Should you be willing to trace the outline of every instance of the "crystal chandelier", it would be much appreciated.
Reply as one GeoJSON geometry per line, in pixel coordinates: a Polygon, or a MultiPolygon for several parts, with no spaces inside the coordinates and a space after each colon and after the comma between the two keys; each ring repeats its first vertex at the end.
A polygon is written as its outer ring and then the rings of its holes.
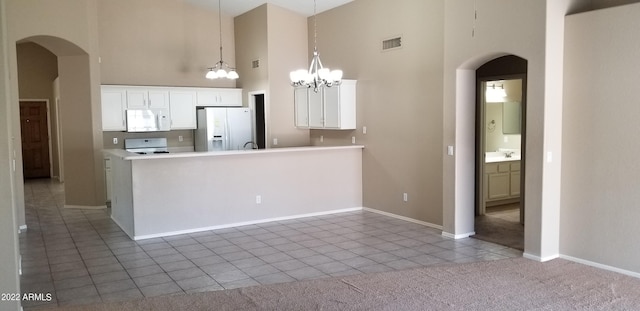
{"type": "Polygon", "coordinates": [[[341,81],[343,73],[342,70],[331,70],[322,66],[317,48],[317,33],[316,10],[316,1],[314,0],[314,51],[312,60],[308,70],[302,69],[290,72],[291,83],[294,87],[305,86],[311,88],[312,86],[316,93],[321,86],[330,87],[334,85],[339,85],[341,81]]]}
{"type": "Polygon", "coordinates": [[[229,79],[234,80],[239,78],[239,76],[235,70],[236,69],[231,67],[223,61],[222,56],[223,47],[222,44],[222,32],[221,9],[221,0],[218,1],[219,7],[218,11],[219,15],[220,47],[220,60],[212,67],[208,68],[208,71],[205,77],[208,79],[215,79],[219,78],[223,79],[225,78],[229,79]]]}

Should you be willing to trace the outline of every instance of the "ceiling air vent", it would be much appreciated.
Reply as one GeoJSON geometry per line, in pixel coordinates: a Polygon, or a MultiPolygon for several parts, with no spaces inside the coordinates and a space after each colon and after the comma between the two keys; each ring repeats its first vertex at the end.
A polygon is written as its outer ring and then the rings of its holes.
{"type": "Polygon", "coordinates": [[[382,41],[382,51],[386,51],[394,49],[397,49],[402,47],[402,36],[392,38],[388,39],[382,41]]]}
{"type": "Polygon", "coordinates": [[[252,68],[259,68],[260,66],[260,61],[258,58],[257,60],[253,60],[252,63],[252,68]]]}

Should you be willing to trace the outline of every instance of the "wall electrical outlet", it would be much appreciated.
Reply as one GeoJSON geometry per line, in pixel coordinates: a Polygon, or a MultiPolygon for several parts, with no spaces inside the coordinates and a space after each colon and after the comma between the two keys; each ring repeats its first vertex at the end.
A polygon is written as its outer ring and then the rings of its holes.
{"type": "Polygon", "coordinates": [[[115,137],[113,139],[113,144],[116,145],[118,144],[118,139],[119,138],[115,137]]]}
{"type": "Polygon", "coordinates": [[[257,195],[256,198],[256,204],[261,204],[262,202],[262,200],[261,195],[257,195]]]}
{"type": "Polygon", "coordinates": [[[324,138],[321,134],[320,138],[320,142],[323,142],[324,140],[324,138]]]}
{"type": "Polygon", "coordinates": [[[178,137],[179,142],[183,142],[183,136],[181,135],[179,136],[178,137]]]}
{"type": "Polygon", "coordinates": [[[408,202],[408,193],[403,193],[403,200],[404,202],[408,202]]]}
{"type": "Polygon", "coordinates": [[[363,126],[362,131],[363,134],[367,134],[367,127],[365,126],[363,126]]]}
{"type": "Polygon", "coordinates": [[[354,136],[352,136],[352,144],[355,144],[356,142],[356,137],[354,136]]]}
{"type": "Polygon", "coordinates": [[[273,140],[273,145],[278,145],[278,140],[279,139],[275,138],[273,140]]]}

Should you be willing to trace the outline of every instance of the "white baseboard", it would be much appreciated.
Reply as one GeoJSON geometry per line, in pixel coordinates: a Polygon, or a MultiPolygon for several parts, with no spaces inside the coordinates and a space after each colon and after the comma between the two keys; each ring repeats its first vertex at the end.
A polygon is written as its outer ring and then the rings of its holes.
{"type": "Polygon", "coordinates": [[[442,236],[449,238],[456,239],[460,239],[467,238],[476,234],[475,232],[472,232],[460,234],[454,234],[442,231],[442,236]]]}
{"type": "Polygon", "coordinates": [[[590,266],[626,275],[631,276],[636,278],[640,278],[640,273],[619,268],[594,262],[587,260],[579,258],[566,255],[560,255],[559,257],[563,259],[590,266]]]}
{"type": "Polygon", "coordinates": [[[528,253],[524,252],[523,255],[524,258],[540,262],[544,262],[559,258],[561,256],[558,254],[552,255],[550,256],[542,257],[528,253]]]}
{"type": "MultiPolygon", "coordinates": [[[[243,222],[198,228],[153,234],[135,236],[131,237],[135,240],[140,240],[186,234],[199,232],[213,230],[229,228],[250,225],[265,223],[270,222],[304,218],[318,216],[357,211],[361,211],[363,207],[358,207],[354,208],[350,208],[321,212],[280,217],[256,220],[243,222]]],[[[121,228],[123,227],[118,224],[121,228]]]]}
{"type": "Polygon", "coordinates": [[[88,209],[93,210],[106,209],[107,207],[106,205],[98,206],[93,206],[75,205],[66,205],[65,203],[64,208],[71,209],[88,209]]]}
{"type": "Polygon", "coordinates": [[[363,206],[362,210],[379,214],[398,219],[418,224],[428,227],[440,230],[442,230],[442,226],[422,221],[407,217],[375,209],[364,207],[363,206]]]}

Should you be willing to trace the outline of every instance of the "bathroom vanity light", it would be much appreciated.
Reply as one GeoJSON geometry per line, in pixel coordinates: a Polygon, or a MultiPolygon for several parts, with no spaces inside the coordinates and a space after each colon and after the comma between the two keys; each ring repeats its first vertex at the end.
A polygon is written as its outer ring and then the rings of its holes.
{"type": "Polygon", "coordinates": [[[239,76],[234,68],[230,67],[228,64],[223,61],[222,56],[222,49],[223,51],[222,42],[222,36],[221,5],[221,0],[218,1],[219,7],[218,11],[219,15],[220,47],[220,61],[216,63],[213,67],[208,68],[208,71],[205,77],[208,79],[226,78],[229,79],[234,80],[239,78],[239,76]]]}
{"type": "Polygon", "coordinates": [[[485,102],[504,102],[506,95],[507,95],[503,84],[497,85],[497,83],[490,83],[492,84],[487,83],[485,95],[485,102]]]}
{"type": "Polygon", "coordinates": [[[290,72],[291,83],[294,87],[305,86],[310,88],[313,87],[314,91],[317,92],[319,87],[323,86],[330,87],[334,85],[339,85],[342,79],[343,74],[342,70],[331,70],[322,66],[317,48],[317,34],[316,11],[316,1],[314,0],[314,49],[312,61],[308,70],[301,69],[290,72]]]}

